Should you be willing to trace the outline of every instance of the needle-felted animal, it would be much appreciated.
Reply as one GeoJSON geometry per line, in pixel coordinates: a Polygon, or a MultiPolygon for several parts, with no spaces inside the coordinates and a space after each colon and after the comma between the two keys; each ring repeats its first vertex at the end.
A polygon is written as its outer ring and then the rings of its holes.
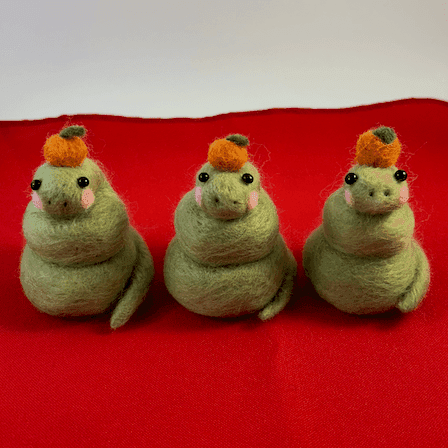
{"type": "Polygon", "coordinates": [[[154,274],[153,260],[144,240],[130,224],[124,204],[112,188],[98,164],[87,157],[88,151],[83,139],[85,128],[78,126],[71,126],[48,138],[44,146],[44,155],[46,162],[37,169],[31,183],[32,195],[23,217],[23,230],[26,242],[22,255],[20,269],[20,280],[25,293],[32,304],[41,311],[53,315],[69,316],[92,315],[101,313],[113,307],[110,324],[115,329],[126,323],[143,300],[154,274]]]}
{"type": "Polygon", "coordinates": [[[282,310],[290,298],[297,269],[297,263],[279,231],[279,220],[273,202],[261,186],[260,174],[255,166],[248,161],[247,147],[249,142],[246,137],[236,134],[215,141],[209,146],[208,161],[197,171],[195,188],[185,194],[179,203],[175,212],[174,222],[176,234],[167,250],[164,265],[164,275],[167,289],[178,302],[191,311],[208,316],[235,316],[258,311],[259,318],[266,321],[282,310]]]}
{"type": "Polygon", "coordinates": [[[408,203],[409,195],[406,172],[394,166],[400,153],[401,146],[393,129],[383,126],[366,132],[360,136],[357,143],[355,163],[346,175],[343,185],[328,198],[323,208],[323,223],[308,236],[303,252],[303,267],[319,295],[339,309],[348,313],[363,314],[378,313],[396,307],[403,312],[412,311],[418,306],[428,289],[430,278],[429,264],[424,252],[413,236],[415,223],[413,213],[408,203]]]}

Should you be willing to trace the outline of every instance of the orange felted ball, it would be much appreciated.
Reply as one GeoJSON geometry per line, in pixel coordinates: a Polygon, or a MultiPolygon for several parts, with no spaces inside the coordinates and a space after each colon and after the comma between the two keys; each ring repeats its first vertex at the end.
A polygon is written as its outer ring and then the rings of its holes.
{"type": "Polygon", "coordinates": [[[85,135],[86,131],[84,127],[80,126],[71,126],[64,129],[58,134],[53,135],[47,139],[43,149],[45,160],[51,165],[61,167],[73,167],[80,166],[88,155],[88,150],[85,144],[81,138],[85,135]]]}
{"type": "Polygon", "coordinates": [[[247,138],[237,134],[235,134],[223,139],[216,140],[210,145],[208,155],[208,162],[215,168],[224,171],[239,171],[248,160],[247,146],[249,142],[247,138]]]}
{"type": "Polygon", "coordinates": [[[383,126],[376,129],[367,131],[359,136],[356,147],[356,152],[355,163],[362,165],[368,165],[374,167],[386,168],[395,165],[399,157],[401,149],[401,145],[393,129],[383,126]]]}

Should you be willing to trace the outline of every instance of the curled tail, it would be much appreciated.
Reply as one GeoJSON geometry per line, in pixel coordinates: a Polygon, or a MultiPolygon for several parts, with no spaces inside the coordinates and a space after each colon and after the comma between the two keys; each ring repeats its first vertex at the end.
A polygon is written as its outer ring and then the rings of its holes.
{"type": "Polygon", "coordinates": [[[406,292],[400,299],[396,306],[400,311],[404,313],[412,311],[418,306],[424,297],[429,286],[430,278],[430,269],[428,260],[423,250],[415,240],[414,242],[418,260],[414,280],[406,292]]]}
{"type": "Polygon", "coordinates": [[[285,274],[282,283],[275,296],[258,314],[259,318],[264,321],[271,319],[283,309],[289,301],[291,296],[294,284],[294,279],[297,274],[297,263],[292,253],[286,245],[285,246],[287,260],[285,264],[285,274]]]}
{"type": "Polygon", "coordinates": [[[154,266],[151,254],[145,242],[138,232],[133,228],[130,229],[134,236],[134,241],[137,251],[137,256],[135,265],[129,281],[129,285],[124,291],[115,308],[112,313],[110,324],[111,328],[115,329],[125,324],[143,301],[154,275],[154,266]]]}

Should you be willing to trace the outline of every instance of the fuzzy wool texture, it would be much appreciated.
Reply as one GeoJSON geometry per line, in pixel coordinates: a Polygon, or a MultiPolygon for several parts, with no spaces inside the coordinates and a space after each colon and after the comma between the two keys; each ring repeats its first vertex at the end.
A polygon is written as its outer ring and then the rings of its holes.
{"type": "Polygon", "coordinates": [[[189,310],[202,315],[227,317],[256,312],[262,320],[270,319],[282,310],[290,298],[297,270],[297,263],[279,231],[279,222],[275,206],[269,196],[262,188],[258,171],[253,164],[247,162],[237,171],[223,171],[206,162],[196,174],[196,188],[185,194],[176,208],[174,222],[176,234],[168,246],[164,263],[164,276],[167,289],[178,302],[189,310]],[[246,173],[253,175],[253,182],[246,184],[241,178],[246,173]],[[206,182],[201,182],[198,175],[202,173],[207,173],[209,177],[206,182]]]}
{"type": "Polygon", "coordinates": [[[224,139],[220,139],[216,140],[210,145],[208,153],[208,162],[217,169],[225,171],[239,171],[248,160],[248,155],[246,147],[248,143],[247,138],[238,134],[233,134],[224,139]]]}
{"type": "Polygon", "coordinates": [[[41,311],[51,315],[68,316],[95,315],[112,309],[110,324],[113,330],[126,323],[145,297],[154,274],[154,264],[150,253],[143,239],[129,223],[127,212],[124,204],[112,188],[98,164],[88,158],[78,167],[58,167],[46,163],[39,167],[32,178],[41,181],[41,187],[33,193],[33,199],[27,206],[23,220],[23,230],[26,241],[20,264],[20,278],[23,289],[30,302],[41,311]],[[77,181],[83,177],[89,179],[88,188],[81,188],[77,181]]]}
{"type": "Polygon", "coordinates": [[[387,168],[395,164],[399,157],[401,149],[401,145],[393,129],[383,126],[376,129],[368,131],[360,135],[357,141],[355,163],[362,165],[369,165],[375,167],[387,168]]]}
{"type": "Polygon", "coordinates": [[[249,145],[249,141],[247,137],[240,134],[232,134],[228,136],[225,139],[232,142],[241,147],[246,147],[249,145]]]}
{"type": "Polygon", "coordinates": [[[395,132],[392,128],[384,126],[380,126],[372,131],[372,134],[379,138],[383,143],[388,144],[392,143],[397,137],[395,132]]]}
{"type": "Polygon", "coordinates": [[[357,174],[358,180],[352,185],[345,184],[327,198],[323,211],[323,223],[313,231],[306,241],[303,251],[303,264],[306,274],[310,279],[319,295],[340,310],[356,314],[367,314],[383,312],[395,307],[404,312],[412,311],[418,306],[426,293],[430,282],[430,272],[428,260],[420,245],[413,236],[415,223],[413,213],[408,203],[409,189],[406,181],[398,182],[394,177],[397,167],[382,168],[363,165],[354,165],[348,172],[357,174]]]}
{"type": "Polygon", "coordinates": [[[51,165],[62,167],[73,167],[80,166],[88,155],[88,150],[86,145],[80,137],[85,134],[85,129],[80,126],[71,126],[61,131],[59,135],[53,135],[49,137],[45,143],[43,150],[45,160],[51,165]]]}
{"type": "Polygon", "coordinates": [[[74,137],[84,137],[86,133],[86,129],[82,126],[76,125],[65,127],[59,134],[60,137],[66,139],[70,139],[74,137]]]}

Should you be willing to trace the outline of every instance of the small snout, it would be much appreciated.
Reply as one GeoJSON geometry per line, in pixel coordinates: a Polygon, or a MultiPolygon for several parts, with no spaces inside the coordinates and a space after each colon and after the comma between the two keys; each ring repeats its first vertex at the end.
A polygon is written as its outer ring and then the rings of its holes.
{"type": "Polygon", "coordinates": [[[89,208],[95,201],[95,196],[93,192],[90,188],[85,188],[82,192],[81,198],[77,197],[72,197],[64,192],[57,192],[57,193],[49,191],[45,192],[41,192],[33,191],[31,199],[35,207],[53,215],[71,215],[79,213],[89,208]]]}
{"type": "Polygon", "coordinates": [[[344,196],[347,203],[359,211],[372,214],[386,213],[398,209],[409,200],[409,191],[407,185],[403,185],[399,190],[394,190],[390,187],[385,186],[377,187],[373,187],[371,186],[361,191],[351,191],[347,188],[344,192],[344,196]]]}
{"type": "Polygon", "coordinates": [[[370,189],[369,192],[369,196],[373,198],[374,199],[381,201],[385,196],[386,198],[390,196],[391,192],[390,188],[382,188],[384,189],[380,189],[374,190],[376,189],[370,189]]]}
{"type": "Polygon", "coordinates": [[[237,218],[241,216],[245,213],[247,208],[246,203],[239,198],[235,197],[229,197],[215,193],[211,195],[211,196],[208,202],[208,209],[212,214],[221,219],[233,219],[237,218]]]}
{"type": "Polygon", "coordinates": [[[214,195],[213,199],[217,207],[222,207],[235,206],[241,203],[240,201],[230,199],[224,200],[217,195],[214,195]]]}
{"type": "Polygon", "coordinates": [[[241,183],[241,179],[231,179],[224,177],[213,179],[213,182],[203,187],[197,186],[194,191],[195,199],[199,206],[207,213],[215,218],[220,219],[227,220],[239,218],[252,209],[258,204],[258,193],[245,184],[241,183]]]}
{"type": "Polygon", "coordinates": [[[61,198],[48,197],[46,198],[41,198],[42,202],[43,210],[53,215],[68,215],[76,213],[79,211],[79,206],[75,205],[73,200],[65,197],[61,198]]]}

